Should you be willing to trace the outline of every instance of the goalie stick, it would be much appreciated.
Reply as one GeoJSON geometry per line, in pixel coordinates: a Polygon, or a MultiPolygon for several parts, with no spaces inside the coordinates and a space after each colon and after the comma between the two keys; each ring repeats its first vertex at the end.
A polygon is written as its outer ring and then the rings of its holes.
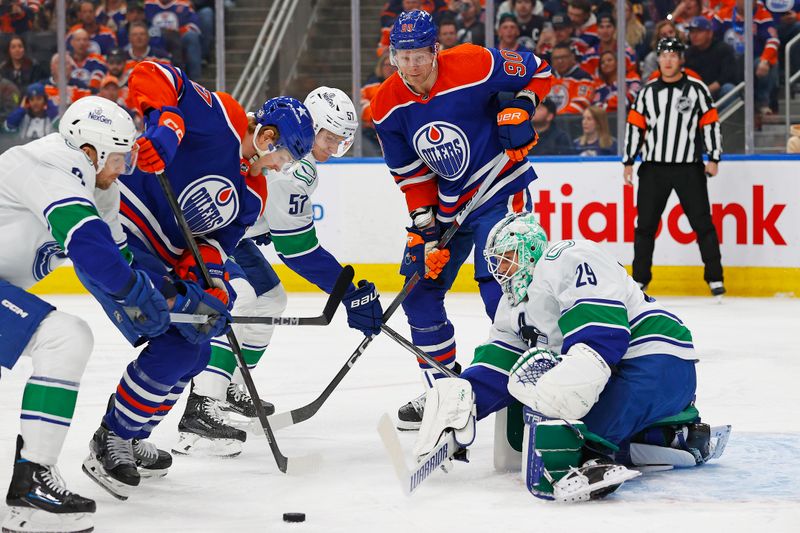
{"type": "MultiPolygon", "coordinates": [[[[287,326],[324,326],[330,323],[345,294],[350,287],[354,274],[353,266],[347,265],[343,269],[338,278],[320,315],[311,317],[292,317],[232,316],[232,322],[239,324],[257,324],[287,326]]],[[[207,315],[198,314],[170,313],[170,318],[173,323],[205,323],[208,318],[207,315]]]]}
{"type": "MultiPolygon", "coordinates": [[[[236,360],[237,365],[243,377],[247,391],[251,397],[259,420],[274,458],[280,471],[284,473],[297,474],[316,469],[321,457],[317,454],[297,457],[288,457],[283,455],[278,446],[251,375],[244,359],[237,338],[230,328],[226,336],[236,360]]],[[[166,197],[184,238],[202,275],[204,281],[208,286],[212,286],[212,281],[206,265],[202,257],[197,244],[180,206],[167,176],[163,171],[156,174],[163,192],[166,197]]]]}
{"type": "MultiPolygon", "coordinates": [[[[278,429],[302,422],[310,418],[317,412],[361,356],[372,341],[375,336],[365,336],[354,352],[350,355],[342,367],[318,397],[308,404],[290,411],[275,414],[269,417],[270,422],[278,429]]],[[[488,193],[497,177],[509,160],[507,154],[503,153],[498,161],[481,184],[477,191],[461,210],[452,224],[445,232],[439,242],[439,247],[444,247],[449,242],[471,212],[488,193]]],[[[382,321],[384,325],[400,306],[410,292],[420,280],[419,274],[415,273],[408,280],[383,314],[382,321]]]]}

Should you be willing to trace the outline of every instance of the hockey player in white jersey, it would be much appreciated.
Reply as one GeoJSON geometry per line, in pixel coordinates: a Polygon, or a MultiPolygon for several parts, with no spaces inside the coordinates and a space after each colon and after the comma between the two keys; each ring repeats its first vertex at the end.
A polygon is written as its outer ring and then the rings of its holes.
{"type": "MultiPolygon", "coordinates": [[[[286,293],[276,274],[257,246],[272,243],[280,259],[293,270],[327,293],[331,291],[342,269],[341,265],[320,243],[316,235],[311,198],[318,185],[317,164],[333,157],[342,157],[351,147],[358,123],[355,107],[349,97],[341,90],[322,86],[312,91],[304,101],[314,121],[315,138],[312,152],[288,172],[266,171],[268,192],[264,215],[246,233],[226,267],[231,274],[231,284],[238,295],[232,314],[254,316],[279,316],[287,305],[286,293]]],[[[208,367],[193,380],[192,401],[201,401],[209,407],[202,412],[207,416],[208,431],[199,432],[189,429],[197,424],[179,424],[180,441],[174,452],[221,456],[237,455],[246,436],[245,432],[233,426],[247,427],[256,416],[255,407],[244,389],[227,339],[220,337],[212,340],[212,354],[208,367]],[[220,411],[228,412],[228,417],[222,417],[220,411]]],[[[353,285],[343,299],[350,326],[369,336],[380,333],[382,310],[374,284],[362,280],[357,287],[353,285]]],[[[275,326],[253,324],[233,327],[241,343],[243,355],[250,369],[255,368],[270,341],[275,326]]],[[[265,412],[272,414],[275,407],[264,401],[265,412]]],[[[251,174],[262,171],[251,167],[251,174]]]]}
{"type": "Polygon", "coordinates": [[[168,303],[143,273],[130,268],[124,241],[116,241],[104,219],[112,219],[119,209],[113,202],[116,177],[135,168],[135,127],[128,113],[114,103],[98,97],[87,97],[72,105],[61,119],[59,132],[9,150],[0,156],[0,356],[0,365],[11,369],[22,355],[32,359],[33,372],[23,392],[21,421],[13,474],[6,500],[10,510],[3,524],[3,531],[91,531],[96,502],[69,491],[55,466],[73,415],[81,378],[94,344],[89,326],[80,318],[57,310],[54,306],[27,291],[68,257],[95,282],[137,317],[135,323],[143,335],[164,331],[169,325],[168,303]],[[111,202],[99,201],[110,193],[111,202]]]}
{"type": "Polygon", "coordinates": [[[476,348],[473,363],[457,378],[439,379],[428,396],[416,451],[421,457],[432,451],[449,426],[459,443],[471,444],[475,421],[519,401],[525,406],[527,487],[538,497],[563,501],[580,501],[604,496],[640,473],[625,466],[694,466],[721,455],[727,435],[714,439],[693,405],[696,388],[695,365],[697,358],[690,331],[680,319],[642,291],[620,264],[591,241],[564,240],[548,245],[547,236],[532,213],[505,216],[490,232],[484,254],[505,295],[501,302],[486,343],[476,348]]]}

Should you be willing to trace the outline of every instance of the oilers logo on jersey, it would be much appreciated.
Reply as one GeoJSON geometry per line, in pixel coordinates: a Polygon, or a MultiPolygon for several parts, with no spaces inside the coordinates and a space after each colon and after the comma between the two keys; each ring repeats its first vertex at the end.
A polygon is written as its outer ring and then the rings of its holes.
{"type": "Polygon", "coordinates": [[[457,180],[462,176],[469,166],[470,152],[468,139],[462,129],[455,125],[441,121],[434,121],[426,124],[417,130],[413,137],[413,143],[415,150],[422,160],[439,176],[451,181],[457,180]]]}
{"type": "Polygon", "coordinates": [[[178,201],[186,217],[188,225],[194,234],[204,234],[227,225],[236,217],[239,211],[239,198],[233,183],[227,178],[217,175],[211,175],[193,182],[181,192],[178,201]]]}

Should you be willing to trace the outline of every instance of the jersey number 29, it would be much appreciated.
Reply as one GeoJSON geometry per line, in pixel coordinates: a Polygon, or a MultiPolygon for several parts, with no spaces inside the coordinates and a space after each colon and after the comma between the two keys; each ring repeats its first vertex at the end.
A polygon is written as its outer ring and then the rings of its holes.
{"type": "Polygon", "coordinates": [[[582,263],[584,264],[579,264],[576,270],[577,276],[576,287],[581,287],[588,284],[597,286],[597,279],[592,269],[587,263],[582,263]],[[586,278],[584,281],[584,277],[586,278]]]}

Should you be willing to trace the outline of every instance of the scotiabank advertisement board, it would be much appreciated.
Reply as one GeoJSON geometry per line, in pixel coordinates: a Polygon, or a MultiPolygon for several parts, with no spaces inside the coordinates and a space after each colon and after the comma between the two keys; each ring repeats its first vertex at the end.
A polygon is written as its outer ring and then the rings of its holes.
{"type": "MultiPolygon", "coordinates": [[[[750,160],[723,160],[719,174],[708,181],[713,218],[720,237],[724,266],[800,267],[800,160],[758,158],[750,160]]],[[[400,261],[405,239],[404,227],[409,221],[403,196],[383,163],[364,160],[357,163],[347,162],[319,165],[319,188],[312,199],[320,242],[342,261],[353,263],[395,263],[400,261]]],[[[619,162],[570,160],[566,162],[532,162],[539,179],[530,186],[533,208],[552,240],[584,238],[607,244],[609,251],[625,264],[631,264],[636,213],[636,187],[625,187],[622,180],[622,166],[619,162]]],[[[702,265],[694,235],[674,192],[663,214],[654,257],[654,264],[681,266],[702,265]]]]}

